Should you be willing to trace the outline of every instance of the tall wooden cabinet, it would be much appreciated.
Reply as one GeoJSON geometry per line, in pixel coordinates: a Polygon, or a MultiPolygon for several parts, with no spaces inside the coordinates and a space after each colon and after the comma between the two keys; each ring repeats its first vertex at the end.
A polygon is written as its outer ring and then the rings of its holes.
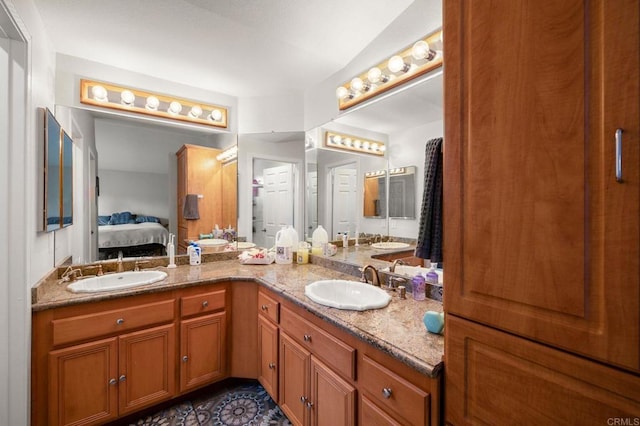
{"type": "Polygon", "coordinates": [[[216,158],[222,150],[211,148],[186,144],[176,153],[177,159],[177,170],[178,182],[177,189],[178,253],[185,253],[188,240],[199,240],[199,234],[210,234],[217,223],[224,226],[222,211],[222,186],[223,182],[222,173],[222,165],[216,158]],[[198,195],[198,205],[199,219],[191,220],[184,217],[184,209],[185,199],[188,194],[198,195]]]}
{"type": "MultiPolygon", "coordinates": [[[[445,165],[444,194],[446,286],[444,300],[446,314],[446,420],[458,425],[478,421],[499,422],[502,414],[526,406],[542,412],[550,412],[549,401],[566,401],[565,409],[584,392],[576,392],[573,399],[560,397],[566,387],[553,380],[531,380],[534,374],[554,375],[569,364],[580,366],[580,361],[596,362],[638,384],[640,369],[640,175],[639,5],[635,0],[598,1],[542,0],[537,2],[452,0],[444,2],[445,98],[445,165]],[[538,343],[541,357],[531,359],[513,350],[526,339],[538,343]],[[506,401],[507,411],[492,411],[480,403],[492,388],[498,399],[506,401]],[[486,381],[509,381],[506,371],[522,374],[522,387],[486,386],[486,381]],[[472,333],[464,318],[492,331],[472,333]],[[502,362],[505,367],[488,375],[484,367],[502,362]],[[550,347],[559,354],[555,361],[569,363],[561,366],[552,363],[554,354],[541,350],[550,347]],[[546,396],[535,394],[536,384],[545,383],[546,396]],[[488,343],[491,333],[498,333],[501,344],[488,343]],[[621,164],[621,178],[616,178],[616,164],[621,164]],[[528,392],[534,397],[518,399],[528,392]]],[[[622,388],[613,381],[603,388],[628,402],[607,413],[640,414],[638,386],[622,388]]],[[[589,380],[570,368],[563,373],[574,380],[589,380]]],[[[600,421],[605,410],[593,409],[594,418],[600,421]]]]}

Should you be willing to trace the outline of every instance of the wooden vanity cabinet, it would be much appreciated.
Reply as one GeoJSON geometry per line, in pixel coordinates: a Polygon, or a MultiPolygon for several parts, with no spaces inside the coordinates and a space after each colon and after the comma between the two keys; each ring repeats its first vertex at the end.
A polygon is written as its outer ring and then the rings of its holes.
{"type": "Polygon", "coordinates": [[[32,425],[84,425],[101,424],[168,400],[179,394],[214,382],[227,377],[227,297],[226,283],[69,306],[33,313],[32,400],[32,425]]]}
{"type": "Polygon", "coordinates": [[[139,297],[136,304],[129,301],[119,304],[110,301],[87,305],[72,306],[44,312],[34,316],[34,347],[33,374],[40,379],[33,391],[34,406],[41,408],[33,412],[35,424],[63,425],[70,424],[91,424],[104,422],[171,398],[175,395],[176,330],[174,322],[175,300],[166,297],[139,297]]]}
{"type": "Polygon", "coordinates": [[[258,380],[276,403],[279,403],[279,389],[278,385],[279,361],[278,353],[279,349],[279,302],[269,296],[264,290],[259,290],[258,295],[257,311],[258,313],[258,343],[259,359],[258,380]]]}
{"type": "Polygon", "coordinates": [[[227,342],[226,332],[227,314],[225,310],[226,302],[226,289],[204,292],[197,288],[184,291],[180,299],[181,309],[180,332],[180,392],[186,392],[206,384],[223,379],[227,376],[227,364],[226,360],[227,342]]]}
{"type": "MultiPolygon", "coordinates": [[[[534,2],[449,0],[444,3],[445,122],[444,183],[445,285],[444,292],[446,357],[447,421],[454,424],[497,423],[518,423],[513,416],[521,413],[520,421],[536,423],[537,418],[562,423],[558,409],[569,415],[569,423],[581,423],[578,416],[590,411],[583,395],[602,395],[601,378],[571,373],[574,356],[590,362],[581,371],[598,371],[597,366],[607,365],[637,384],[640,373],[640,105],[640,4],[634,0],[607,1],[543,0],[534,2]],[[538,358],[512,349],[531,340],[558,352],[535,351],[538,358]],[[487,328],[484,332],[465,331],[463,319],[487,328]],[[512,382],[496,370],[500,364],[520,380],[512,382]],[[527,416],[534,409],[547,416],[527,416]],[[489,344],[499,334],[502,344],[489,344]],[[561,365],[549,364],[552,355],[561,365]],[[616,176],[616,166],[621,164],[621,176],[616,176]]],[[[593,407],[601,407],[604,400],[617,410],[597,410],[614,418],[630,413],[612,399],[595,397],[593,407]]],[[[636,406],[635,415],[640,411],[637,391],[618,386],[636,406]]]]}
{"type": "Polygon", "coordinates": [[[354,425],[356,421],[356,388],[344,379],[283,331],[281,335],[280,354],[280,384],[280,407],[294,425],[354,425]]]}

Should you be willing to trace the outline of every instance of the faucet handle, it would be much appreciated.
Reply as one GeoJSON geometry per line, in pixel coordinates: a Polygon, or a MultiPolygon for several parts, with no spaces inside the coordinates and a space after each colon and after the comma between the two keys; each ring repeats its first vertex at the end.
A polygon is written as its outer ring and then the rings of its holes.
{"type": "Polygon", "coordinates": [[[140,265],[145,264],[150,262],[147,260],[136,260],[134,266],[134,271],[139,271],[141,270],[140,265]]]}

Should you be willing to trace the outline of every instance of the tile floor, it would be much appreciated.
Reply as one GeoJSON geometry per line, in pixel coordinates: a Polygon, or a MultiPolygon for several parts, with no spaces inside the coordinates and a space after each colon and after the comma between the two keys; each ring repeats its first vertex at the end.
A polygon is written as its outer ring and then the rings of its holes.
{"type": "Polygon", "coordinates": [[[210,391],[179,402],[174,405],[138,419],[130,419],[126,424],[133,426],[149,426],[153,425],[172,426],[200,426],[219,425],[224,426],[265,425],[291,425],[286,417],[264,389],[257,381],[239,381],[231,380],[211,389],[210,391]]]}

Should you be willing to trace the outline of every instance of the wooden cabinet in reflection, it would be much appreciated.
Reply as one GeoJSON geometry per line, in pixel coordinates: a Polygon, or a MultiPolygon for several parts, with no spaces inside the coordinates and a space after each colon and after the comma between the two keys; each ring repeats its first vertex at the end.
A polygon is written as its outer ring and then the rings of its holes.
{"type": "Polygon", "coordinates": [[[224,226],[222,205],[223,201],[222,193],[223,181],[222,163],[215,158],[221,153],[220,149],[211,148],[193,145],[185,145],[176,153],[177,159],[177,169],[178,183],[177,187],[178,253],[186,253],[186,240],[199,240],[199,234],[210,234],[216,225],[224,226]],[[187,219],[184,215],[185,199],[190,193],[198,196],[197,202],[199,219],[187,219]]]}

